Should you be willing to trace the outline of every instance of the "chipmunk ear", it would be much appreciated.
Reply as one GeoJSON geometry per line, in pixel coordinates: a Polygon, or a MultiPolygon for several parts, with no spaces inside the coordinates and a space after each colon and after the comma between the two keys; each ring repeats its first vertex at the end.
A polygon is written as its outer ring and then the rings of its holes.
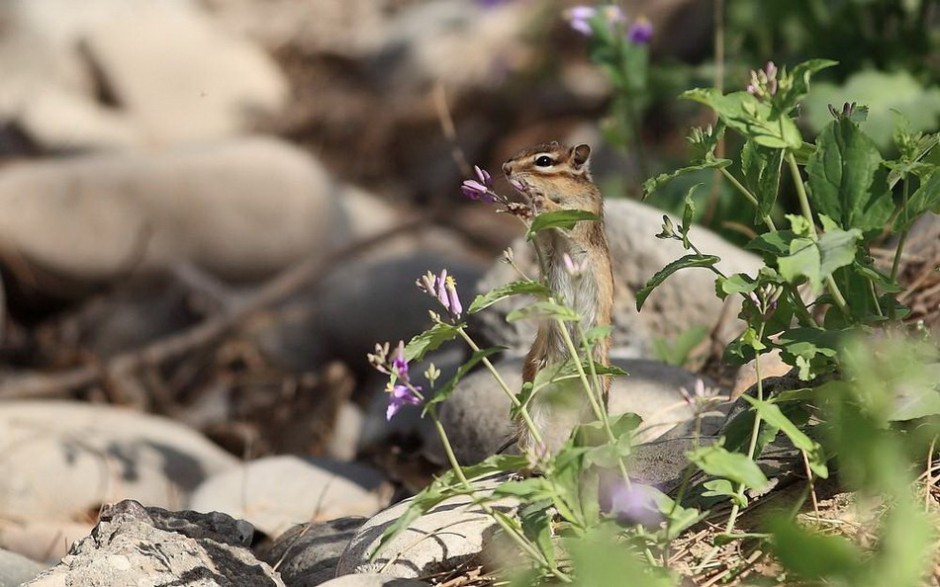
{"type": "Polygon", "coordinates": [[[573,163],[574,167],[579,169],[588,165],[591,152],[590,146],[586,144],[580,144],[572,148],[571,160],[573,163]]]}

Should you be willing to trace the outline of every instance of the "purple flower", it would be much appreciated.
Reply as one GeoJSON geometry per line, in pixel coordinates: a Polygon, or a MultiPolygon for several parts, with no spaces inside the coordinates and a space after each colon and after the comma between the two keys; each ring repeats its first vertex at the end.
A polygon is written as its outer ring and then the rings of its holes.
{"type": "Polygon", "coordinates": [[[439,275],[435,275],[429,271],[416,281],[418,289],[435,297],[453,318],[459,318],[463,310],[456,288],[456,282],[453,277],[448,275],[445,268],[439,275]]]}
{"type": "Polygon", "coordinates": [[[392,364],[394,374],[401,380],[405,382],[409,382],[409,373],[408,362],[405,356],[404,342],[400,341],[396,350],[395,358],[393,359],[392,364]]]}
{"type": "Polygon", "coordinates": [[[389,394],[389,400],[386,415],[388,421],[405,405],[416,405],[420,403],[421,397],[415,392],[420,391],[420,387],[411,388],[405,385],[400,384],[392,386],[390,385],[387,390],[389,394]]]}
{"type": "Polygon", "coordinates": [[[577,277],[584,273],[587,267],[588,261],[586,257],[580,262],[576,262],[568,253],[563,253],[562,259],[567,273],[573,277],[577,277]]]}
{"type": "Polygon", "coordinates": [[[487,196],[489,191],[487,187],[481,183],[475,180],[466,180],[462,183],[461,190],[464,196],[473,200],[478,200],[487,196]]]}
{"type": "Polygon", "coordinates": [[[746,91],[761,100],[766,96],[772,96],[776,94],[778,89],[778,82],[777,77],[778,71],[776,66],[771,60],[760,70],[750,72],[750,82],[747,86],[746,91]]]}
{"type": "Polygon", "coordinates": [[[571,28],[580,33],[586,36],[591,36],[593,33],[590,21],[597,15],[597,9],[589,6],[576,6],[564,12],[564,18],[569,21],[571,28]]]}
{"type": "Polygon", "coordinates": [[[445,288],[448,295],[449,304],[447,305],[449,311],[455,318],[459,318],[463,309],[456,290],[456,283],[452,276],[447,276],[445,280],[445,288]]]}
{"type": "Polygon", "coordinates": [[[474,171],[479,183],[483,185],[488,188],[493,188],[493,181],[490,173],[476,165],[474,165],[474,171]]]}
{"type": "Polygon", "coordinates": [[[651,41],[653,34],[653,26],[651,22],[644,17],[641,17],[636,19],[630,26],[627,33],[627,37],[630,42],[637,45],[646,45],[651,41]]]}
{"type": "Polygon", "coordinates": [[[645,526],[653,526],[662,521],[662,516],[657,507],[654,497],[655,488],[638,483],[632,483],[628,486],[621,481],[614,484],[609,495],[610,507],[608,513],[622,523],[635,524],[641,524],[645,526]]]}

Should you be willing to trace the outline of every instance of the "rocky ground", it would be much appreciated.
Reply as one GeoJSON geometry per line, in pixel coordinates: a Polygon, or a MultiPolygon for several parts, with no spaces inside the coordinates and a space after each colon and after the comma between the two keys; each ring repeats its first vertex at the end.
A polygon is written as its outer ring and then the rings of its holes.
{"type": "MultiPolygon", "coordinates": [[[[448,268],[465,298],[512,278],[496,256],[511,245],[521,266],[532,264],[514,221],[459,196],[461,170],[469,161],[494,169],[513,149],[548,138],[595,143],[597,169],[636,165],[604,150],[595,121],[610,91],[602,75],[585,62],[582,42],[557,19],[560,3],[451,0],[84,0],[80,11],[71,0],[6,0],[0,8],[0,294],[5,302],[0,320],[0,586],[121,585],[453,586],[490,584],[492,521],[460,499],[438,505],[388,546],[389,558],[370,559],[378,537],[443,463],[440,445],[416,408],[386,421],[384,383],[364,360],[376,342],[404,340],[426,327],[431,302],[413,288],[419,274],[448,268]]],[[[614,358],[631,376],[615,383],[612,407],[644,415],[647,441],[681,429],[689,411],[679,391],[704,376],[711,385],[731,386],[733,377],[707,361],[738,331],[737,310],[715,299],[711,274],[705,269],[680,272],[656,292],[638,315],[633,294],[657,270],[683,253],[675,242],[656,240],[663,213],[634,199],[610,199],[607,224],[616,278],[614,358]],[[708,376],[657,361],[653,340],[672,337],[701,326],[710,334],[694,355],[708,376]]],[[[487,376],[477,372],[442,408],[442,418],[462,462],[473,463],[497,450],[509,433],[508,407],[487,376]]],[[[936,221],[910,237],[924,246],[905,263],[916,318],[936,321],[936,221]]],[[[506,324],[507,303],[473,323],[475,337],[508,347],[496,365],[511,384],[519,381],[519,361],[533,335],[525,323],[506,324]]],[[[669,50],[680,57],[708,35],[691,2],[635,2],[660,27],[687,31],[669,50]]],[[[721,257],[725,272],[754,272],[758,259],[700,228],[696,245],[721,257]]],[[[464,349],[445,346],[431,358],[448,376],[466,356],[464,349]]],[[[673,473],[659,466],[637,472],[654,480],[673,473]]]]}

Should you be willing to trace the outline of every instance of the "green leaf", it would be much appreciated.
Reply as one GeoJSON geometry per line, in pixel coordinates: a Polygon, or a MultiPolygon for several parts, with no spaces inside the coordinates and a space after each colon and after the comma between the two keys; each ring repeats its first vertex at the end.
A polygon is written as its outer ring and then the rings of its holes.
{"type": "Polygon", "coordinates": [[[906,210],[902,210],[895,221],[894,230],[898,233],[908,229],[919,216],[925,212],[930,211],[940,214],[940,171],[936,171],[929,176],[909,198],[906,210]]]}
{"type": "Polygon", "coordinates": [[[756,463],[743,454],[730,452],[716,444],[714,444],[686,452],[687,458],[699,468],[707,474],[728,479],[736,483],[741,483],[752,490],[763,490],[769,482],[756,463]]]}
{"type": "Polygon", "coordinates": [[[678,169],[668,173],[664,173],[659,175],[654,178],[647,179],[643,184],[644,200],[664,185],[678,177],[706,169],[719,169],[724,168],[730,165],[732,161],[728,159],[713,159],[678,169]]]}
{"type": "Polygon", "coordinates": [[[829,124],[817,138],[817,149],[806,165],[809,185],[817,211],[830,217],[844,229],[856,228],[865,231],[880,230],[892,214],[894,207],[891,195],[887,188],[886,175],[881,167],[882,158],[873,141],[848,119],[838,119],[829,124]]]}
{"type": "Polygon", "coordinates": [[[514,295],[529,294],[544,297],[550,296],[552,292],[547,286],[535,281],[523,279],[496,288],[484,294],[478,295],[471,304],[467,312],[471,314],[476,313],[485,309],[502,300],[514,295]]]}
{"type": "MultiPolygon", "coordinates": [[[[833,535],[824,535],[809,531],[782,517],[777,517],[768,524],[768,529],[773,535],[773,552],[787,570],[804,579],[811,580],[819,580],[851,577],[861,565],[863,556],[859,548],[844,537],[833,535]]],[[[854,584],[854,581],[843,582],[837,584],[854,584]]]]}
{"type": "Polygon", "coordinates": [[[745,245],[745,249],[755,251],[766,254],[765,259],[775,261],[775,257],[785,256],[790,253],[790,245],[793,240],[797,238],[797,234],[788,230],[779,230],[772,232],[768,232],[758,236],[745,245]]]}
{"type": "Polygon", "coordinates": [[[847,230],[834,229],[822,234],[816,241],[810,238],[796,238],[790,241],[790,255],[778,258],[778,266],[782,277],[791,283],[797,283],[804,277],[808,279],[814,291],[820,291],[823,281],[839,268],[852,264],[858,251],[858,243],[862,237],[861,231],[857,229],[847,230]]]}
{"type": "Polygon", "coordinates": [[[789,73],[789,77],[793,80],[788,90],[782,90],[777,96],[775,101],[784,112],[789,112],[809,93],[810,79],[813,74],[824,69],[832,67],[838,64],[838,62],[826,59],[813,59],[796,65],[789,73]]]}
{"type": "Polygon", "coordinates": [[[759,284],[755,279],[743,273],[739,273],[726,277],[716,277],[716,294],[724,300],[728,295],[749,293],[756,290],[759,284]]]}
{"type": "Polygon", "coordinates": [[[786,363],[799,368],[799,379],[806,381],[818,375],[817,371],[836,357],[846,332],[838,330],[827,330],[807,327],[791,328],[781,333],[776,342],[777,346],[782,349],[782,357],[786,363]]]}
{"type": "Polygon", "coordinates": [[[427,414],[431,407],[444,401],[452,394],[463,377],[468,373],[484,358],[504,350],[504,347],[490,347],[488,348],[479,350],[473,353],[467,361],[460,365],[455,373],[425,404],[422,415],[427,414]]]}
{"type": "Polygon", "coordinates": [[[535,503],[531,503],[522,508],[519,513],[523,533],[527,539],[536,545],[549,564],[555,566],[555,549],[552,539],[552,514],[548,511],[552,504],[551,500],[546,499],[535,503]]]}
{"type": "Polygon", "coordinates": [[[675,337],[672,341],[662,338],[653,338],[654,353],[658,358],[669,365],[682,366],[688,363],[691,357],[690,355],[709,334],[709,329],[702,325],[693,325],[675,337]]]}
{"type": "Polygon", "coordinates": [[[736,92],[725,95],[715,88],[698,88],[684,92],[681,97],[702,103],[711,107],[726,125],[759,145],[775,149],[801,149],[803,142],[799,129],[791,118],[774,112],[768,103],[760,101],[748,92],[736,92]]]}
{"type": "Polygon", "coordinates": [[[664,282],[667,278],[680,269],[695,267],[711,267],[721,260],[719,257],[712,255],[705,255],[693,254],[684,256],[670,263],[651,277],[643,288],[636,292],[636,302],[638,311],[641,309],[645,301],[655,288],[664,282]]]}
{"type": "Polygon", "coordinates": [[[582,210],[558,210],[560,211],[549,212],[538,215],[534,218],[527,234],[527,239],[531,240],[538,232],[552,228],[557,228],[569,230],[575,226],[578,222],[585,221],[596,221],[601,219],[596,214],[582,210]]]}
{"type": "Polygon", "coordinates": [[[735,503],[741,507],[746,507],[747,501],[743,496],[739,495],[728,479],[721,478],[707,481],[701,485],[708,490],[701,493],[703,497],[728,497],[735,503]]]}
{"type": "Polygon", "coordinates": [[[828,478],[828,469],[821,445],[799,430],[793,422],[786,417],[777,405],[744,395],[743,398],[751,404],[768,424],[778,429],[786,435],[796,448],[806,452],[811,468],[816,475],[822,478],[828,478]]]}
{"type": "Polygon", "coordinates": [[[524,319],[534,318],[547,319],[560,319],[564,321],[576,321],[580,320],[578,313],[567,307],[549,300],[545,300],[511,311],[506,317],[506,322],[512,322],[524,319]]]}
{"type": "Polygon", "coordinates": [[[761,145],[752,139],[745,143],[741,153],[741,162],[745,185],[758,200],[758,205],[755,217],[755,222],[768,215],[773,211],[779,189],[780,176],[784,153],[784,149],[772,149],[761,145]]]}
{"type": "Polygon", "coordinates": [[[459,329],[463,325],[453,325],[441,323],[433,326],[429,329],[413,337],[405,347],[405,356],[408,361],[420,361],[424,357],[426,353],[437,349],[443,344],[452,340],[458,336],[459,329]]]}

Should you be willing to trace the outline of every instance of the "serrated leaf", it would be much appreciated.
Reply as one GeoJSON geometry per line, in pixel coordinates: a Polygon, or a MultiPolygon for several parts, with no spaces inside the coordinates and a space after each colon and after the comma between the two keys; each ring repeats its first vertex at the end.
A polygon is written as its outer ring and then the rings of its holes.
{"type": "Polygon", "coordinates": [[[724,168],[730,165],[732,161],[728,159],[713,159],[696,164],[684,167],[670,172],[661,174],[653,178],[647,179],[643,184],[643,201],[658,189],[667,183],[678,177],[706,169],[719,169],[724,168]]]}
{"type": "Polygon", "coordinates": [[[699,468],[707,474],[728,479],[736,483],[741,483],[752,490],[760,490],[765,488],[769,482],[756,463],[743,454],[730,452],[717,444],[714,444],[686,452],[687,458],[699,468]]]}
{"type": "Polygon", "coordinates": [[[476,313],[485,309],[502,300],[512,296],[526,294],[540,296],[550,296],[552,292],[548,287],[538,282],[530,280],[518,280],[496,288],[486,293],[478,295],[473,301],[466,312],[471,314],[476,313]]]}
{"type": "Polygon", "coordinates": [[[810,238],[795,238],[790,243],[790,255],[778,258],[778,266],[781,276],[791,283],[798,283],[802,277],[807,278],[815,291],[819,291],[824,281],[838,269],[852,264],[858,251],[858,243],[862,237],[861,231],[857,229],[847,230],[834,229],[822,234],[816,241],[810,238]]]}
{"type": "Polygon", "coordinates": [[[558,210],[560,211],[549,212],[538,215],[534,218],[527,234],[527,239],[530,240],[539,232],[551,228],[557,228],[569,230],[575,226],[578,222],[585,221],[596,221],[601,219],[596,214],[582,210],[558,210]]]}
{"type": "Polygon", "coordinates": [[[420,361],[424,357],[426,353],[435,350],[445,343],[457,337],[458,333],[458,325],[442,324],[436,324],[429,329],[417,335],[410,340],[405,348],[405,356],[408,361],[420,361]]]}
{"type": "Polygon", "coordinates": [[[887,188],[886,175],[881,168],[881,156],[873,141],[851,121],[843,118],[832,122],[822,131],[817,140],[817,150],[806,164],[809,185],[817,211],[830,217],[844,229],[856,228],[865,231],[880,230],[892,214],[894,206],[891,195],[887,188]]]}
{"type": "Polygon", "coordinates": [[[695,254],[684,256],[670,263],[651,277],[643,288],[636,292],[636,297],[637,311],[641,310],[642,306],[652,291],[666,280],[670,276],[677,271],[687,268],[696,267],[711,267],[721,260],[719,257],[712,255],[704,255],[695,254]]]}
{"type": "Polygon", "coordinates": [[[741,153],[741,163],[745,185],[758,200],[755,221],[759,221],[763,217],[768,215],[773,211],[779,189],[780,176],[784,153],[784,149],[773,149],[760,145],[756,141],[750,140],[745,143],[741,153]]]}
{"type": "Polygon", "coordinates": [[[762,146],[775,149],[801,149],[803,142],[799,129],[791,118],[774,112],[769,104],[761,101],[747,92],[736,92],[725,95],[715,88],[698,88],[684,92],[681,97],[702,103],[712,108],[726,125],[749,139],[762,146]]]}
{"type": "Polygon", "coordinates": [[[511,311],[506,317],[506,322],[512,322],[524,319],[534,318],[545,319],[560,319],[564,321],[576,321],[580,320],[578,313],[567,307],[549,300],[545,300],[511,311]]]}
{"type": "Polygon", "coordinates": [[[536,545],[550,566],[555,566],[555,550],[552,538],[552,515],[548,510],[552,502],[547,499],[543,502],[528,505],[520,510],[519,516],[523,533],[528,540],[536,545]]]}

